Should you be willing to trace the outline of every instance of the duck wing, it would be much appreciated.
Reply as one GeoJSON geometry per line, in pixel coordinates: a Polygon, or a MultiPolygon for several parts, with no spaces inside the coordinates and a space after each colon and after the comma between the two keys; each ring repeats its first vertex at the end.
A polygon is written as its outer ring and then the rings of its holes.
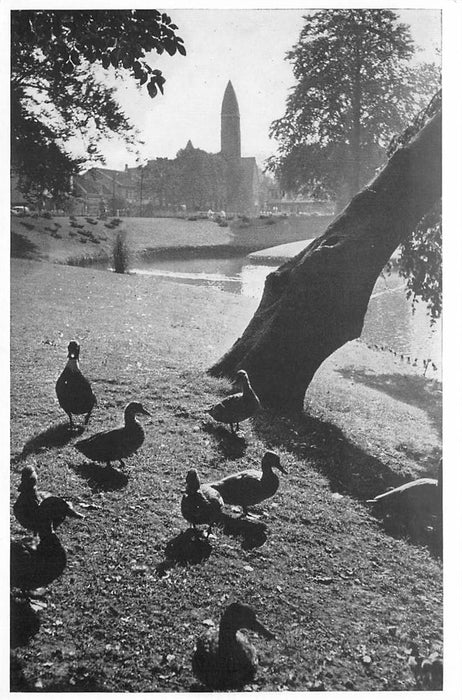
{"type": "Polygon", "coordinates": [[[253,505],[263,500],[266,496],[262,495],[262,484],[261,480],[262,474],[259,470],[245,470],[224,478],[219,481],[206,484],[217,491],[221,496],[224,502],[233,505],[253,505]]]}
{"type": "Polygon", "coordinates": [[[66,412],[78,415],[89,412],[97,402],[96,397],[91,387],[90,383],[80,371],[71,371],[66,366],[56,383],[56,392],[59,404],[66,412]]]}
{"type": "Polygon", "coordinates": [[[216,522],[220,517],[223,504],[223,500],[218,492],[214,489],[210,487],[201,487],[199,490],[191,494],[184,494],[181,501],[181,511],[184,518],[193,525],[206,524],[210,524],[216,522]]]}
{"type": "Polygon", "coordinates": [[[131,427],[125,426],[108,431],[104,431],[97,433],[89,438],[76,442],[74,447],[90,459],[97,461],[112,461],[121,459],[132,455],[143,444],[144,438],[144,432],[141,426],[137,423],[131,427]]]}
{"type": "Polygon", "coordinates": [[[235,638],[225,647],[221,649],[218,642],[218,631],[213,629],[197,638],[196,647],[192,661],[192,668],[196,676],[203,684],[212,689],[226,689],[239,688],[252,680],[256,673],[258,661],[256,650],[239,630],[235,638]]]}
{"type": "Polygon", "coordinates": [[[13,513],[20,524],[25,528],[31,530],[36,531],[39,518],[39,499],[36,490],[34,490],[19,495],[13,507],[13,513]]]}
{"type": "Polygon", "coordinates": [[[208,413],[216,420],[220,422],[229,423],[239,422],[237,420],[243,420],[243,418],[239,418],[242,412],[242,408],[243,394],[234,394],[227,397],[222,401],[209,409],[208,413]]]}

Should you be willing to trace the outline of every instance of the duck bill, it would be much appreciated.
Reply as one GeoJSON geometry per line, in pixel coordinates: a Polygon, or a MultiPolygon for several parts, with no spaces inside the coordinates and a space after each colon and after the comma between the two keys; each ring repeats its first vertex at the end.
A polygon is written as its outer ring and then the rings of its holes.
{"type": "Polygon", "coordinates": [[[268,639],[274,639],[275,635],[261,624],[257,619],[252,629],[264,637],[268,639]]]}
{"type": "Polygon", "coordinates": [[[277,466],[277,467],[284,475],[288,475],[288,471],[279,463],[277,466]]]}
{"type": "Polygon", "coordinates": [[[149,416],[151,416],[151,413],[142,407],[141,412],[143,414],[149,416]]]}
{"type": "Polygon", "coordinates": [[[68,504],[67,516],[72,517],[78,519],[82,519],[86,516],[76,511],[71,504],[68,504]]]}

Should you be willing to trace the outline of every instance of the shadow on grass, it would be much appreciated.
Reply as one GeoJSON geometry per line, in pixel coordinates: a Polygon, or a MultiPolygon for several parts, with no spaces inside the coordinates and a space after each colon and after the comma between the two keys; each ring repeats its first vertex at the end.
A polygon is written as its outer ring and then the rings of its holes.
{"type": "Polygon", "coordinates": [[[10,665],[10,692],[32,692],[36,693],[41,692],[108,692],[101,681],[92,670],[87,670],[84,666],[70,667],[65,677],[60,677],[60,679],[46,684],[39,688],[36,685],[36,679],[29,680],[24,673],[24,664],[14,655],[12,655],[10,665]]]}
{"type": "Polygon", "coordinates": [[[34,259],[38,259],[38,247],[31,241],[27,237],[12,231],[11,236],[11,247],[10,254],[12,258],[34,259]]]}
{"type": "Polygon", "coordinates": [[[395,399],[425,411],[435,426],[441,437],[442,431],[442,400],[441,387],[439,383],[421,376],[397,374],[377,374],[363,370],[349,369],[336,369],[343,377],[363,384],[378,391],[382,392],[395,399]]]}
{"type": "Polygon", "coordinates": [[[202,563],[208,559],[212,551],[212,547],[208,541],[202,534],[192,528],[188,528],[168,542],[165,548],[165,560],[156,566],[156,570],[159,576],[164,576],[168,570],[178,565],[183,566],[202,563]]]}
{"type": "Polygon", "coordinates": [[[238,459],[244,455],[247,447],[247,440],[241,435],[232,434],[230,430],[221,425],[208,422],[204,422],[202,428],[205,432],[213,436],[217,439],[218,447],[226,459],[238,459]]]}
{"type": "Polygon", "coordinates": [[[380,503],[376,504],[371,504],[371,511],[373,515],[379,519],[383,528],[386,533],[395,538],[407,538],[414,543],[427,546],[433,556],[440,558],[443,556],[443,524],[441,514],[441,510],[437,513],[426,512],[422,517],[412,509],[402,510],[395,508],[388,510],[380,507],[380,503]]]}
{"type": "Polygon", "coordinates": [[[29,600],[25,598],[21,598],[11,595],[10,602],[10,647],[13,649],[19,647],[26,646],[29,642],[38,632],[40,628],[40,619],[38,614],[32,607],[29,600]]]}
{"type": "Polygon", "coordinates": [[[266,542],[268,535],[268,526],[264,523],[256,521],[243,517],[235,517],[223,512],[221,520],[221,524],[225,535],[242,538],[242,549],[249,550],[262,546],[266,542]]]}
{"type": "MultiPolygon", "coordinates": [[[[257,435],[271,448],[281,447],[295,455],[297,459],[309,461],[314,469],[320,472],[327,478],[332,491],[351,496],[364,501],[413,479],[412,473],[406,472],[398,474],[377,458],[369,454],[350,441],[338,427],[305,414],[291,417],[272,416],[267,412],[261,412],[254,420],[254,428],[257,435]]],[[[390,531],[387,525],[387,532],[396,537],[408,537],[411,541],[416,542],[409,530],[402,528],[396,531],[390,531]]],[[[427,476],[437,477],[439,454],[435,459],[433,472],[427,476]]],[[[433,552],[432,540],[433,535],[429,534],[426,543],[433,552]]]]}
{"type": "Polygon", "coordinates": [[[128,476],[124,473],[112,467],[103,466],[93,463],[84,462],[79,465],[69,465],[77,474],[85,479],[93,492],[110,491],[120,490],[128,485],[128,476]]]}
{"type": "Polygon", "coordinates": [[[19,462],[32,454],[36,454],[48,448],[59,447],[63,447],[75,437],[81,435],[84,431],[84,426],[77,426],[72,432],[68,422],[64,422],[57,425],[51,426],[45,430],[35,435],[26,442],[21,452],[14,458],[13,463],[19,462]]]}

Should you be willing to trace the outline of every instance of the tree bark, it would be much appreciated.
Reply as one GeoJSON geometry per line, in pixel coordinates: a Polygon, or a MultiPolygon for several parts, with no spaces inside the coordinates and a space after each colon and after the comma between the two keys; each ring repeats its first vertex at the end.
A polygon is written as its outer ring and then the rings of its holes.
{"type": "Polygon", "coordinates": [[[441,112],[430,120],[409,144],[395,152],[384,168],[370,184],[354,197],[348,206],[329,226],[326,231],[299,254],[268,275],[260,304],[244,333],[233,346],[208,372],[214,376],[234,377],[239,368],[245,369],[263,405],[284,413],[302,410],[306,390],[316,371],[324,360],[346,342],[358,337],[361,333],[369,299],[378,276],[395,249],[414,229],[423,216],[441,196],[441,112]]]}

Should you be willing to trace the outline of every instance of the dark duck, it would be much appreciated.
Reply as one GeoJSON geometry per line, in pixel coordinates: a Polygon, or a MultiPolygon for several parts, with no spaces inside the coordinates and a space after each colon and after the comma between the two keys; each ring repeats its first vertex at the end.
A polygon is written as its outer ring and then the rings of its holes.
{"type": "Polygon", "coordinates": [[[271,451],[267,451],[262,458],[261,470],[251,469],[241,471],[214,482],[206,484],[219,492],[225,503],[242,507],[244,515],[247,515],[249,507],[257,504],[273,496],[279,488],[279,477],[272,469],[277,469],[287,475],[286,469],[281,464],[279,456],[271,451]]]}
{"type": "Polygon", "coordinates": [[[11,575],[10,580],[12,588],[19,588],[24,591],[46,586],[61,575],[67,565],[67,556],[65,550],[53,529],[53,520],[65,516],[64,499],[57,499],[49,508],[38,523],[39,544],[16,540],[11,542],[10,551],[11,575]]]}
{"type": "Polygon", "coordinates": [[[239,688],[252,681],[256,674],[258,666],[258,656],[255,648],[240,630],[247,629],[258,633],[269,639],[273,639],[274,635],[259,622],[254,611],[250,606],[236,602],[229,605],[225,610],[221,618],[219,629],[210,629],[197,639],[196,646],[192,659],[192,669],[197,678],[208,688],[215,690],[239,688]]]}
{"type": "Polygon", "coordinates": [[[27,466],[22,469],[20,486],[18,487],[19,495],[13,507],[13,513],[20,524],[26,529],[30,530],[36,535],[39,531],[41,521],[50,519],[54,530],[65,521],[65,517],[80,518],[84,517],[75,510],[70,502],[60,497],[54,496],[47,493],[37,491],[37,474],[34,468],[30,466],[27,466]]]}
{"type": "Polygon", "coordinates": [[[79,415],[86,414],[84,424],[87,425],[92,411],[97,402],[96,397],[92,390],[90,383],[84,376],[79,367],[80,346],[77,341],[71,341],[68,346],[68,360],[64,369],[56,383],[56,394],[61,407],[69,417],[70,425],[70,429],[73,430],[74,426],[72,415],[79,415]]]}
{"type": "Polygon", "coordinates": [[[209,525],[207,539],[210,534],[212,525],[219,522],[222,514],[223,500],[219,493],[213,488],[207,485],[201,486],[200,480],[196,469],[192,469],[188,471],[186,478],[186,490],[182,497],[181,504],[181,511],[183,516],[193,527],[195,531],[198,525],[204,524],[209,525]]]}
{"type": "Polygon", "coordinates": [[[124,410],[124,425],[112,430],[99,432],[87,439],[79,441],[74,445],[76,449],[92,461],[104,463],[110,468],[112,461],[119,461],[121,466],[125,466],[123,460],[132,455],[142,446],[145,438],[143,427],[136,419],[136,415],[152,415],[138,402],[130,402],[124,410]]]}
{"type": "Polygon", "coordinates": [[[17,520],[25,529],[32,530],[35,534],[38,530],[39,509],[40,499],[37,490],[37,474],[35,470],[32,466],[25,466],[21,473],[21,481],[18,487],[19,495],[13,507],[13,512],[17,520]]]}
{"type": "Polygon", "coordinates": [[[250,383],[250,381],[246,371],[241,369],[237,373],[236,377],[241,386],[242,391],[231,395],[227,397],[221,402],[209,409],[208,412],[216,421],[229,424],[232,434],[239,430],[239,423],[253,416],[261,407],[260,402],[250,383]]]}

